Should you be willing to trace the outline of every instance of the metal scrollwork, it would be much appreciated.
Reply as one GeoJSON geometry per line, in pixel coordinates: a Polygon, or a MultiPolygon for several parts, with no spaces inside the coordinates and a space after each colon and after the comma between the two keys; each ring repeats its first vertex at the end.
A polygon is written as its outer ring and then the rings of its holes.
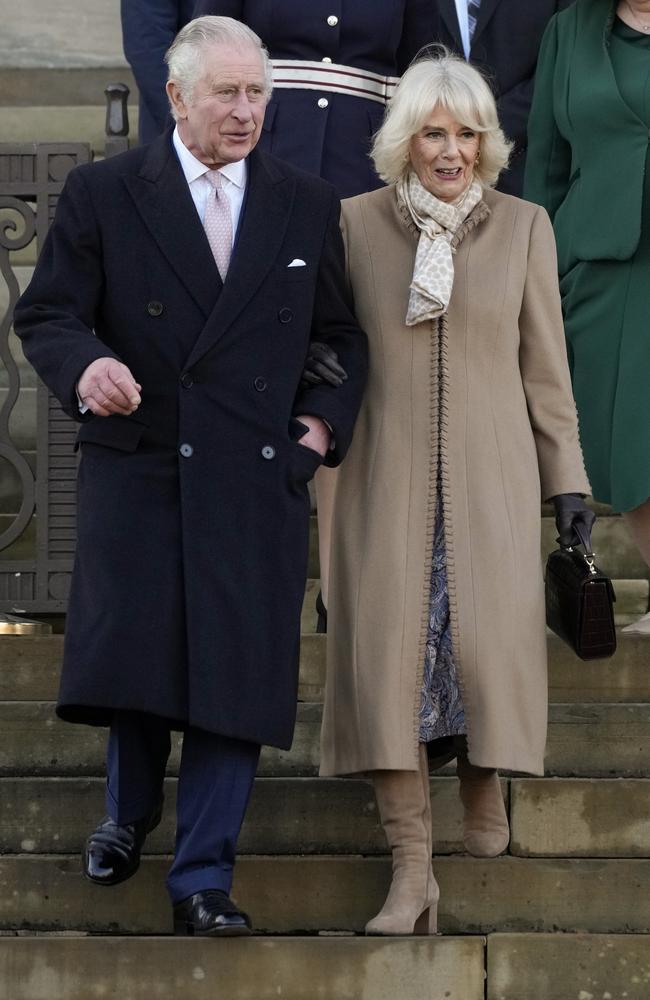
{"type": "Polygon", "coordinates": [[[20,372],[9,347],[9,336],[14,308],[19,296],[18,282],[12,268],[9,253],[27,247],[36,236],[36,215],[29,203],[17,198],[6,196],[0,199],[0,212],[10,211],[19,217],[22,224],[20,229],[14,217],[0,218],[0,271],[6,284],[9,296],[8,307],[0,322],[0,357],[8,376],[8,390],[6,398],[0,409],[0,457],[6,460],[16,471],[22,484],[20,508],[13,522],[7,530],[0,534],[0,551],[7,547],[21,535],[27,526],[34,511],[35,501],[35,485],[33,473],[28,463],[12,441],[9,426],[10,416],[18,398],[20,387],[20,372]]]}

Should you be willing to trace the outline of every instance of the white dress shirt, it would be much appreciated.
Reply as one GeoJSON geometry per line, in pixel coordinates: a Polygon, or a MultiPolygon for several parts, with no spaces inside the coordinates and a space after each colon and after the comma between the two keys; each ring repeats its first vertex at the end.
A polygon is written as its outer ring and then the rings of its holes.
{"type": "Polygon", "coordinates": [[[468,12],[467,0],[455,0],[458,21],[463,49],[465,57],[469,61],[471,41],[470,43],[468,12]]]}
{"type": "MultiPolygon", "coordinates": [[[[214,189],[205,176],[209,168],[198,160],[187,148],[182,141],[176,126],[173,133],[172,141],[202,225],[204,221],[208,198],[214,195],[214,189]]],[[[223,182],[222,188],[231,207],[233,243],[236,235],[245,194],[247,178],[247,167],[245,159],[230,163],[219,169],[223,182]]]]}

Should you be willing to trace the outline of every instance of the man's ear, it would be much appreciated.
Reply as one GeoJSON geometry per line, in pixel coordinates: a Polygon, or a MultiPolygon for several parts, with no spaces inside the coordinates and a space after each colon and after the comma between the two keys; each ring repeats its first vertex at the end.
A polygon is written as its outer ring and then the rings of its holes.
{"type": "Polygon", "coordinates": [[[179,85],[172,79],[167,82],[166,87],[166,91],[178,119],[185,119],[187,116],[187,107],[182,95],[179,85]]]}

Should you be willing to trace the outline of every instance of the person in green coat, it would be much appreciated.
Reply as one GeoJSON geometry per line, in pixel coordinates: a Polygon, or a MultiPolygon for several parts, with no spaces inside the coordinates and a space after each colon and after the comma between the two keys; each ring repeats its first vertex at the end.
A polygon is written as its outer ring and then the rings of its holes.
{"type": "MultiPolygon", "coordinates": [[[[540,49],[533,104],[529,121],[529,150],[523,196],[544,206],[554,221],[567,345],[586,465],[594,497],[621,513],[645,561],[650,565],[650,162],[650,0],[576,0],[575,4],[551,18],[540,49]]],[[[623,631],[650,635],[649,614],[623,631]]]]}

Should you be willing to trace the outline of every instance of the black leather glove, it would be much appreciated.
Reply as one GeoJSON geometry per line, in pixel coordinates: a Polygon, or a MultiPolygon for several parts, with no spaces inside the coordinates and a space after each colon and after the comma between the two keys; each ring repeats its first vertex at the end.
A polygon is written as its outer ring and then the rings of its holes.
{"type": "Polygon", "coordinates": [[[306,360],[300,384],[301,388],[306,388],[324,383],[336,387],[341,386],[348,377],[345,371],[338,362],[338,356],[334,350],[324,343],[318,342],[311,342],[309,354],[306,360]]]}
{"type": "Polygon", "coordinates": [[[596,519],[595,515],[587,506],[582,496],[574,493],[558,494],[551,498],[555,508],[555,519],[559,537],[557,541],[563,546],[576,546],[582,543],[587,551],[591,551],[591,529],[596,519]]]}

